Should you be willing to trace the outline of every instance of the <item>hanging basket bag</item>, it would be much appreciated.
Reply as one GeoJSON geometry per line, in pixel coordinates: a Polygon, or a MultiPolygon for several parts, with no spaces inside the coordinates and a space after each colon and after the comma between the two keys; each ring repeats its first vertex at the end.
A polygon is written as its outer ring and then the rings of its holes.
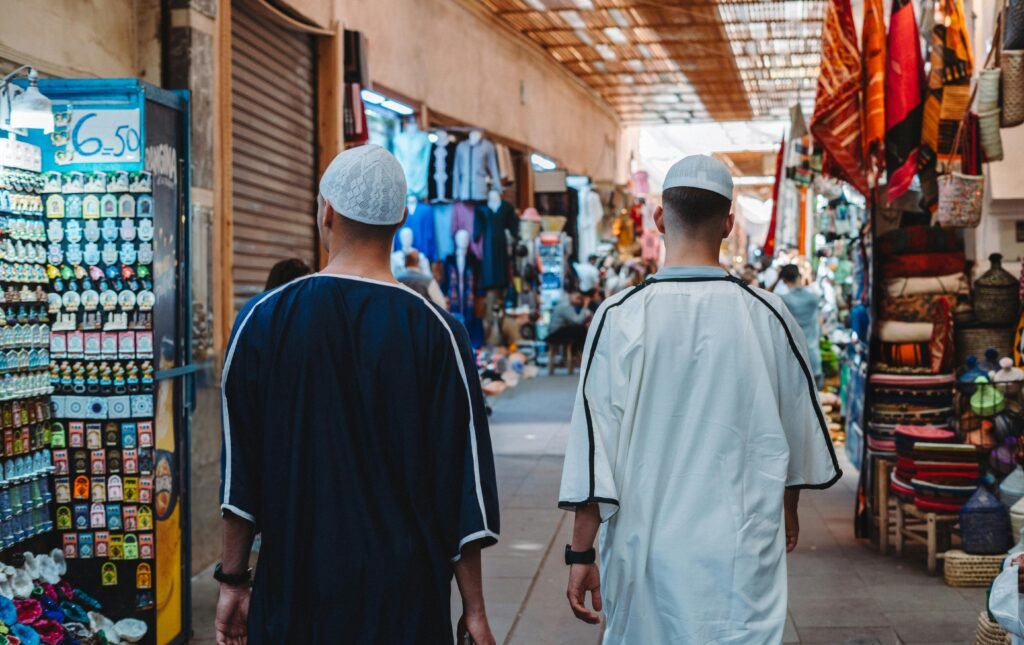
{"type": "Polygon", "coordinates": [[[1002,71],[998,68],[987,68],[980,72],[978,83],[978,118],[981,143],[986,161],[993,162],[1002,160],[1004,156],[1000,128],[1002,116],[1000,101],[1002,71]]]}
{"type": "Polygon", "coordinates": [[[978,77],[976,90],[978,98],[977,106],[979,122],[980,137],[986,161],[992,162],[1002,160],[1004,156],[1000,133],[1001,111],[1001,71],[996,65],[999,48],[998,44],[1001,37],[1003,16],[998,14],[994,38],[996,45],[989,53],[984,66],[978,77]]]}
{"type": "Polygon", "coordinates": [[[957,172],[942,175],[938,178],[939,196],[939,203],[936,215],[936,222],[939,226],[947,228],[975,228],[980,224],[984,200],[984,177],[967,175],[957,172]]]}
{"type": "Polygon", "coordinates": [[[1024,123],[1024,50],[1016,50],[1012,51],[1004,50],[1000,55],[1001,80],[1002,92],[1002,113],[1001,124],[1003,128],[1011,128],[1024,123]]]}

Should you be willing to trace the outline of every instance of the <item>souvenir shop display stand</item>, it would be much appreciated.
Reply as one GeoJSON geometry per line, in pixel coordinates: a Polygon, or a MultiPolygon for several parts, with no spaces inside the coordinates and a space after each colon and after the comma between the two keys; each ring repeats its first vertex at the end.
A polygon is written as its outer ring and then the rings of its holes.
{"type": "MultiPolygon", "coordinates": [[[[78,616],[72,605],[97,612],[73,630],[115,629],[122,639],[145,643],[183,643],[190,632],[189,566],[189,427],[194,398],[191,356],[189,201],[189,97],[133,80],[39,80],[38,89],[53,102],[54,132],[12,131],[4,144],[22,151],[18,160],[8,154],[1,169],[7,179],[4,196],[18,199],[1,200],[5,325],[0,336],[33,327],[37,333],[17,340],[26,360],[18,382],[33,405],[18,408],[30,423],[23,437],[35,452],[23,469],[29,497],[40,500],[19,535],[35,534],[30,542],[3,541],[2,563],[24,568],[24,551],[64,557],[68,595],[54,599],[70,603],[63,620],[78,616]],[[135,633],[120,634],[121,620],[135,633]]],[[[4,448],[4,465],[23,462],[30,451],[13,448],[4,448]]]]}

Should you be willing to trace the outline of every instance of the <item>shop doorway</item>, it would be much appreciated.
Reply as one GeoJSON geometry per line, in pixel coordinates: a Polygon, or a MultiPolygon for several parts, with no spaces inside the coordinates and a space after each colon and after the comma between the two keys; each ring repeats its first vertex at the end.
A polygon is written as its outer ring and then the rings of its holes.
{"type": "Polygon", "coordinates": [[[286,27],[260,13],[254,13],[244,1],[234,0],[231,12],[231,88],[233,245],[233,304],[235,313],[253,296],[263,291],[267,276],[273,264],[282,259],[296,257],[315,268],[317,252],[316,217],[316,60],[313,36],[286,27]]]}

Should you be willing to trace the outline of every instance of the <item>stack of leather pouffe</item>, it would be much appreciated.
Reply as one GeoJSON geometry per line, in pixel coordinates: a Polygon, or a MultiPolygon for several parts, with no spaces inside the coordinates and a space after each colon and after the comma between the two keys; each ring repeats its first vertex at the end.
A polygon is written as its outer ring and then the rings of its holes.
{"type": "Polygon", "coordinates": [[[979,466],[976,452],[973,447],[955,443],[956,436],[953,431],[924,426],[899,426],[896,430],[897,463],[891,479],[890,490],[902,500],[915,503],[921,510],[937,512],[953,512],[958,510],[974,492],[979,475],[979,466]]]}
{"type": "Polygon", "coordinates": [[[968,449],[950,447],[955,440],[953,421],[954,370],[955,366],[953,318],[959,298],[968,294],[962,241],[956,231],[926,226],[911,226],[887,232],[876,242],[882,281],[876,308],[878,319],[874,327],[871,372],[869,379],[868,443],[873,452],[885,457],[891,449],[897,460],[890,486],[892,493],[927,510],[956,510],[975,488],[962,491],[957,487],[975,483],[979,469],[973,453],[962,463],[968,449]]]}

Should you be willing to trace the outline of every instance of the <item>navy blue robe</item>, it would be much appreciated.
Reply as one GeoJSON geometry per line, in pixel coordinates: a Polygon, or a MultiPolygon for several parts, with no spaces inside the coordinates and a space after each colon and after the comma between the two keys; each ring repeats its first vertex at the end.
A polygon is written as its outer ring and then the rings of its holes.
{"type": "Polygon", "coordinates": [[[255,523],[263,536],[249,616],[249,643],[452,643],[449,594],[454,565],[464,545],[479,540],[486,546],[497,541],[499,521],[493,458],[483,399],[466,330],[448,314],[405,287],[357,278],[314,274],[252,299],[239,314],[231,337],[223,374],[222,508],[255,523]]]}

